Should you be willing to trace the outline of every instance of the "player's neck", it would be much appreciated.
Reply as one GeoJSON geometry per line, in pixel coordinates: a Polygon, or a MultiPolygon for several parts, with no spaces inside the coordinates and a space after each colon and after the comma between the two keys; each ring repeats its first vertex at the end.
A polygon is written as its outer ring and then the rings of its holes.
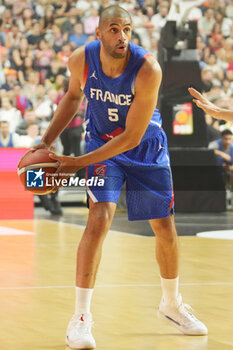
{"type": "Polygon", "coordinates": [[[105,75],[109,77],[114,79],[122,75],[127,66],[130,56],[130,51],[129,49],[125,57],[121,59],[117,59],[112,57],[103,50],[100,50],[100,59],[101,67],[105,75]]]}

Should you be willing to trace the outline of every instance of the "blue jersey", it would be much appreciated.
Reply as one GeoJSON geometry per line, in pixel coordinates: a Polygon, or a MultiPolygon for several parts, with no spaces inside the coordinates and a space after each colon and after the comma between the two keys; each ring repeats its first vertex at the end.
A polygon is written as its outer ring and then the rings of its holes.
{"type": "MultiPolygon", "coordinates": [[[[86,45],[85,50],[85,67],[84,92],[88,101],[86,116],[87,134],[87,138],[101,139],[107,141],[118,135],[124,131],[127,113],[134,98],[135,82],[138,72],[144,62],[148,52],[142,48],[132,43],[129,44],[130,54],[129,61],[125,70],[122,75],[116,78],[111,78],[105,75],[101,67],[100,58],[100,41],[97,40],[86,45]]],[[[148,133],[152,135],[155,128],[161,127],[161,117],[159,112],[156,108],[151,119],[150,123],[144,136],[148,133]]]]}

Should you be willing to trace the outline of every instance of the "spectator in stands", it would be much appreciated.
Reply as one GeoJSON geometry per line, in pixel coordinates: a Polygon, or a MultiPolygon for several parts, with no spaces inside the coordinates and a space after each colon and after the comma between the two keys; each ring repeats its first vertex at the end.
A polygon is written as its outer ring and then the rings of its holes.
{"type": "Polygon", "coordinates": [[[20,32],[16,21],[14,20],[12,24],[12,26],[6,35],[5,40],[5,46],[9,49],[11,50],[16,48],[19,46],[21,38],[22,38],[22,33],[20,32]]]}
{"type": "Polygon", "coordinates": [[[48,93],[48,97],[50,101],[51,105],[51,108],[54,113],[57,107],[58,95],[58,91],[57,93],[56,89],[52,89],[54,88],[50,89],[49,89],[48,93]]]}
{"type": "Polygon", "coordinates": [[[28,40],[24,37],[22,37],[21,41],[20,39],[19,47],[14,49],[12,53],[12,58],[14,66],[16,70],[23,69],[24,69],[25,65],[25,59],[29,57],[33,60],[33,54],[32,49],[31,51],[29,47],[28,40]]]}
{"type": "Polygon", "coordinates": [[[99,21],[99,17],[98,10],[96,7],[92,7],[91,10],[90,16],[85,19],[84,20],[84,32],[86,35],[95,34],[95,30],[98,25],[99,21]]]}
{"type": "Polygon", "coordinates": [[[11,12],[12,11],[6,8],[3,13],[1,17],[2,21],[1,26],[1,30],[6,33],[9,31],[13,24],[13,17],[11,12]]]}
{"type": "Polygon", "coordinates": [[[1,97],[0,119],[0,121],[8,121],[10,130],[10,132],[15,132],[16,127],[19,125],[22,120],[21,112],[14,107],[13,108],[12,100],[8,97],[5,96],[1,97]]]}
{"type": "Polygon", "coordinates": [[[164,1],[160,3],[158,7],[158,13],[152,16],[151,20],[154,25],[154,30],[158,33],[160,33],[161,29],[162,28],[163,28],[166,23],[167,19],[167,17],[169,10],[169,3],[166,1],[164,1]]]}
{"type": "Polygon", "coordinates": [[[87,40],[87,36],[83,31],[83,24],[81,23],[76,23],[74,27],[74,33],[69,36],[68,41],[74,49],[81,46],[85,44],[87,40]]]}
{"type": "Polygon", "coordinates": [[[8,49],[4,51],[3,50],[1,57],[1,62],[2,70],[3,68],[6,74],[7,74],[8,70],[12,68],[12,64],[10,59],[9,56],[10,56],[9,53],[9,49],[8,49]]]}
{"type": "Polygon", "coordinates": [[[29,57],[25,57],[23,66],[18,70],[18,79],[19,83],[23,86],[29,81],[29,77],[30,73],[34,72],[34,62],[32,57],[28,56],[29,57]]]}
{"type": "Polygon", "coordinates": [[[57,100],[58,100],[57,105],[63,97],[64,95],[64,85],[66,80],[64,76],[62,75],[57,75],[56,78],[54,86],[58,93],[57,100]]]}
{"type": "Polygon", "coordinates": [[[43,39],[44,35],[42,32],[42,28],[40,22],[35,22],[33,25],[32,30],[30,34],[27,38],[30,49],[36,49],[36,48],[41,40],[43,39]]]}
{"type": "Polygon", "coordinates": [[[0,123],[0,148],[5,147],[11,148],[12,147],[16,147],[18,138],[18,135],[12,132],[10,132],[9,126],[9,122],[4,120],[3,119],[0,123]]]}
{"type": "MultiPolygon", "coordinates": [[[[34,144],[38,142],[39,138],[39,126],[37,122],[31,122],[33,123],[29,123],[26,130],[26,135],[21,137],[21,141],[22,139],[24,143],[24,147],[29,148],[33,146],[34,144]]],[[[21,142],[22,144],[22,141],[21,142]]]]}
{"type": "Polygon", "coordinates": [[[71,56],[73,50],[71,44],[67,43],[64,43],[61,51],[57,53],[57,59],[59,60],[61,68],[66,68],[67,66],[68,61],[70,56],[71,56]]]}
{"type": "Polygon", "coordinates": [[[228,129],[225,129],[221,134],[221,138],[217,140],[212,142],[209,144],[209,148],[214,150],[214,152],[217,157],[218,165],[222,166],[223,168],[223,175],[225,179],[226,186],[231,188],[232,191],[233,179],[233,144],[232,131],[228,129]]]}
{"type": "Polygon", "coordinates": [[[14,18],[20,19],[23,15],[23,11],[27,8],[27,2],[23,0],[15,0],[13,4],[12,11],[14,18]]]}
{"type": "Polygon", "coordinates": [[[120,6],[126,10],[127,11],[131,13],[133,13],[134,9],[137,4],[137,1],[133,0],[120,0],[118,4],[120,6]]]}
{"type": "Polygon", "coordinates": [[[66,68],[64,63],[59,62],[59,60],[55,58],[51,62],[51,64],[48,71],[47,78],[50,82],[52,86],[53,83],[53,87],[54,86],[56,79],[57,76],[60,75],[64,76],[66,73],[66,68]]]}
{"type": "Polygon", "coordinates": [[[79,16],[84,19],[91,15],[91,8],[95,7],[98,11],[100,7],[100,5],[99,1],[95,0],[77,0],[76,5],[76,7],[79,11],[79,16]]]}
{"type": "Polygon", "coordinates": [[[53,109],[52,102],[49,98],[46,92],[45,86],[41,84],[37,86],[36,97],[37,95],[37,100],[35,101],[34,108],[35,115],[38,120],[45,120],[49,121],[51,118],[53,113],[53,109]]]}
{"type": "Polygon", "coordinates": [[[133,13],[132,17],[134,32],[135,33],[139,36],[141,44],[145,47],[149,47],[150,45],[150,39],[149,39],[146,27],[146,25],[148,21],[148,17],[144,14],[142,8],[139,6],[137,6],[136,5],[134,15],[133,13]]]}
{"type": "Polygon", "coordinates": [[[233,61],[233,40],[232,38],[228,38],[223,40],[223,47],[216,52],[217,56],[219,60],[219,64],[221,65],[223,69],[227,69],[229,63],[233,61]]]}
{"type": "Polygon", "coordinates": [[[7,69],[7,71],[5,70],[4,69],[5,75],[6,80],[4,84],[0,87],[1,89],[9,92],[13,90],[15,85],[17,82],[17,72],[12,69],[7,69]]]}
{"type": "Polygon", "coordinates": [[[18,21],[19,27],[21,32],[23,32],[25,36],[27,36],[31,33],[31,29],[33,25],[34,14],[32,8],[29,7],[31,6],[27,4],[27,6],[23,11],[22,15],[18,21]]]}
{"type": "Polygon", "coordinates": [[[207,140],[209,145],[212,141],[215,141],[221,137],[221,135],[219,121],[215,119],[208,114],[206,114],[205,117],[206,124],[207,130],[207,140]]]}
{"type": "Polygon", "coordinates": [[[27,127],[27,134],[21,136],[16,133],[10,131],[9,122],[3,120],[0,124],[0,147],[5,147],[24,148],[28,148],[32,147],[35,141],[36,134],[37,136],[38,134],[38,127],[33,126],[33,124],[27,127]]]}
{"type": "Polygon", "coordinates": [[[35,64],[36,70],[40,72],[40,82],[42,82],[43,83],[47,76],[52,59],[55,57],[55,51],[51,48],[50,48],[48,43],[45,39],[41,39],[38,43],[38,47],[35,51],[35,64]]]}
{"type": "Polygon", "coordinates": [[[209,146],[210,149],[214,149],[214,151],[218,159],[218,164],[223,166],[226,165],[232,165],[233,163],[233,144],[232,131],[228,129],[225,129],[221,134],[221,138],[217,140],[210,143],[209,146]]]}
{"type": "Polygon", "coordinates": [[[209,91],[213,86],[214,73],[213,73],[212,69],[207,67],[203,67],[201,71],[201,77],[203,84],[203,86],[205,91],[209,91]]]}
{"type": "Polygon", "coordinates": [[[211,69],[214,74],[214,79],[218,81],[221,86],[221,81],[223,81],[224,77],[224,71],[222,67],[218,64],[217,63],[217,58],[215,54],[213,53],[211,53],[206,57],[205,62],[207,63],[206,67],[210,69],[211,69]]]}
{"type": "MultiPolygon", "coordinates": [[[[65,40],[66,39],[64,34],[62,34],[61,30],[58,25],[53,25],[48,40],[46,34],[45,37],[50,43],[52,46],[55,52],[57,53],[62,50],[62,46],[65,40]]],[[[68,35],[66,35],[67,37],[68,39],[68,35]]]]}
{"type": "Polygon", "coordinates": [[[30,70],[28,74],[27,79],[25,82],[24,86],[24,90],[26,95],[32,103],[36,100],[36,91],[37,85],[38,85],[40,81],[39,72],[33,71],[35,70],[30,70]]]}
{"type": "Polygon", "coordinates": [[[225,12],[226,16],[232,20],[233,20],[233,0],[229,0],[227,5],[226,8],[225,12]]]}
{"type": "Polygon", "coordinates": [[[222,45],[224,37],[222,33],[221,26],[219,23],[215,23],[212,30],[210,35],[208,38],[208,44],[211,52],[214,52],[222,48],[222,45]]]}
{"type": "Polygon", "coordinates": [[[30,101],[25,94],[25,92],[23,88],[17,82],[14,87],[14,104],[16,108],[20,111],[23,117],[26,109],[31,106],[31,102],[30,101]]]}
{"type": "Polygon", "coordinates": [[[72,0],[63,0],[60,7],[56,9],[56,16],[61,18],[62,17],[69,17],[74,15],[74,13],[77,17],[79,14],[79,12],[77,8],[76,10],[75,2],[72,0]]]}
{"type": "Polygon", "coordinates": [[[78,17],[74,14],[73,16],[69,16],[68,18],[64,18],[61,25],[60,23],[59,25],[59,21],[57,19],[55,23],[60,27],[61,27],[61,32],[67,36],[68,36],[73,33],[74,27],[77,22],[78,20],[79,22],[79,17],[77,18],[78,17]]]}
{"type": "Polygon", "coordinates": [[[101,14],[102,10],[105,8],[115,4],[115,1],[113,0],[99,0],[100,7],[99,8],[99,14],[101,14]]]}
{"type": "Polygon", "coordinates": [[[155,37],[151,37],[150,42],[150,50],[149,50],[152,55],[157,59],[158,53],[158,41],[155,37]]]}
{"type": "Polygon", "coordinates": [[[203,17],[198,20],[198,29],[200,34],[201,34],[205,41],[206,41],[207,37],[210,35],[214,25],[215,24],[214,11],[212,8],[207,8],[203,17]]]}
{"type": "Polygon", "coordinates": [[[226,79],[223,79],[222,84],[222,88],[224,92],[225,96],[230,96],[228,97],[232,96],[233,92],[233,84],[231,84],[231,83],[228,79],[224,78],[226,79]]]}
{"type": "Polygon", "coordinates": [[[47,30],[52,30],[52,28],[55,23],[54,7],[50,5],[48,5],[45,9],[45,13],[43,19],[42,17],[41,24],[43,33],[46,33],[47,30]]]}
{"type": "Polygon", "coordinates": [[[25,111],[24,118],[21,122],[17,127],[15,130],[16,133],[20,135],[27,135],[27,129],[29,125],[33,124],[38,122],[36,118],[36,116],[32,106],[29,106],[25,111]]]}
{"type": "Polygon", "coordinates": [[[221,27],[221,31],[223,35],[225,38],[229,36],[231,32],[232,22],[233,21],[229,18],[224,17],[224,14],[220,11],[216,11],[215,16],[216,23],[218,23],[221,27]]]}

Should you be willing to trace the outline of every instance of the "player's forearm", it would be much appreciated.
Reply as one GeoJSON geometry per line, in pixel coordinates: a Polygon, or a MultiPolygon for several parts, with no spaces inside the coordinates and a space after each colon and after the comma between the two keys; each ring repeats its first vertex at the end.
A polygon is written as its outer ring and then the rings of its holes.
{"type": "Polygon", "coordinates": [[[233,122],[233,110],[228,110],[220,108],[219,109],[218,113],[217,111],[218,115],[217,118],[220,119],[222,119],[228,121],[233,122]]]}
{"type": "Polygon", "coordinates": [[[80,98],[73,97],[68,91],[59,104],[51,122],[46,132],[41,141],[42,142],[43,142],[48,146],[50,146],[56,139],[69,123],[72,119],[76,113],[82,101],[82,96],[78,97],[80,98]]]}
{"type": "Polygon", "coordinates": [[[105,160],[113,157],[117,155],[125,152],[137,146],[139,142],[134,138],[129,136],[127,133],[123,132],[121,135],[117,136],[96,150],[86,154],[77,158],[77,166],[87,167],[88,166],[92,164],[101,162],[105,160]]]}

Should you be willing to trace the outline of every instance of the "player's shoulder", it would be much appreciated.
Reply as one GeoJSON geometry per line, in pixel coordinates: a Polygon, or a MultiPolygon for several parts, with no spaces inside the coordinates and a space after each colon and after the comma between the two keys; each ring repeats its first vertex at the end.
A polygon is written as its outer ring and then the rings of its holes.
{"type": "Polygon", "coordinates": [[[145,82],[146,81],[154,81],[156,82],[161,81],[162,75],[162,71],[160,66],[157,60],[150,54],[149,54],[144,57],[144,62],[138,73],[138,79],[145,82]]]}
{"type": "Polygon", "coordinates": [[[130,43],[130,48],[131,52],[133,55],[135,60],[137,60],[141,61],[141,59],[143,59],[143,63],[139,71],[140,75],[145,75],[149,74],[156,75],[161,74],[161,68],[158,62],[155,58],[155,57],[142,47],[138,45],[130,43]]]}
{"type": "Polygon", "coordinates": [[[69,59],[68,64],[70,70],[72,71],[72,69],[77,68],[83,60],[83,65],[85,62],[85,46],[82,46],[73,51],[73,52],[69,59]]]}
{"type": "Polygon", "coordinates": [[[72,69],[80,69],[84,68],[85,62],[86,52],[94,51],[99,47],[99,43],[96,39],[95,41],[89,43],[74,50],[72,54],[69,59],[68,65],[70,70],[72,71],[72,69]]]}

